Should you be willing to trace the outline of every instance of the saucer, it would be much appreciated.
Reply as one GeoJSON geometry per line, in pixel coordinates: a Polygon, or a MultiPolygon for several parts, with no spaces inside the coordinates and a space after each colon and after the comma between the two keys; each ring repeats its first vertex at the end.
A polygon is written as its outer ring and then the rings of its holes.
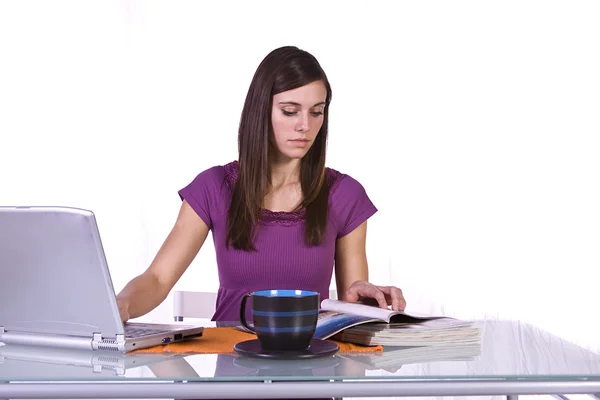
{"type": "Polygon", "coordinates": [[[307,348],[302,350],[279,351],[271,350],[263,350],[258,339],[239,342],[234,346],[234,350],[240,355],[257,358],[283,360],[306,359],[316,358],[328,356],[334,354],[339,350],[339,346],[335,343],[327,340],[313,339],[307,348]]]}

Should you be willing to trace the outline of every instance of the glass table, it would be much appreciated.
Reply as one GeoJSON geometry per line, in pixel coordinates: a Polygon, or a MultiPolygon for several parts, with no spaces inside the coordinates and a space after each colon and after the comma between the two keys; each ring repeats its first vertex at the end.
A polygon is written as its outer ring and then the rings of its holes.
{"type": "Polygon", "coordinates": [[[286,361],[274,361],[241,357],[234,354],[200,354],[190,355],[138,353],[128,354],[46,349],[10,345],[0,346],[0,399],[35,398],[212,398],[321,398],[429,396],[471,396],[504,395],[513,400],[518,395],[539,394],[600,394],[600,356],[525,323],[514,321],[477,321],[482,331],[481,346],[459,349],[452,355],[443,350],[387,348],[383,354],[338,353],[322,359],[286,361]]]}

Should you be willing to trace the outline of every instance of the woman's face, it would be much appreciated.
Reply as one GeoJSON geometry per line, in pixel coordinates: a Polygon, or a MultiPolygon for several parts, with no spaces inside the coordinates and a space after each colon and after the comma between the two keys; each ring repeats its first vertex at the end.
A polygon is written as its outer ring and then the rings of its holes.
{"type": "Polygon", "coordinates": [[[313,144],[323,123],[325,104],[327,93],[326,87],[322,81],[316,81],[304,86],[274,95],[271,119],[272,119],[273,135],[271,143],[283,157],[290,159],[300,159],[304,157],[313,144]]]}

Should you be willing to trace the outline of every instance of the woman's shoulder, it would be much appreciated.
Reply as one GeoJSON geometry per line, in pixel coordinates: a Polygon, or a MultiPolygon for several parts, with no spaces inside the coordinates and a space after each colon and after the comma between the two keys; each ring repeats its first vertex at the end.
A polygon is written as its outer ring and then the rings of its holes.
{"type": "Polygon", "coordinates": [[[202,170],[195,176],[194,181],[204,184],[215,184],[219,185],[224,183],[231,187],[234,184],[238,174],[237,161],[232,161],[225,164],[215,165],[202,170]]]}
{"type": "Polygon", "coordinates": [[[178,191],[181,200],[187,201],[190,205],[203,220],[211,230],[213,227],[213,222],[223,214],[223,206],[231,195],[231,191],[228,184],[228,176],[231,175],[232,163],[221,165],[216,165],[205,169],[196,174],[192,181],[178,191]]]}
{"type": "Polygon", "coordinates": [[[236,181],[238,177],[238,162],[239,161],[235,160],[221,166],[223,177],[225,184],[231,189],[233,189],[236,181]]]}
{"type": "Polygon", "coordinates": [[[362,194],[365,191],[363,185],[356,179],[350,175],[339,171],[335,169],[328,167],[326,170],[326,175],[329,181],[330,187],[330,191],[331,195],[350,195],[360,193],[362,194]]]}
{"type": "Polygon", "coordinates": [[[197,173],[191,182],[183,190],[194,194],[202,192],[206,195],[211,192],[215,194],[219,193],[223,193],[223,189],[232,189],[235,183],[235,179],[237,178],[237,162],[233,161],[225,164],[212,166],[204,169],[197,173]]]}
{"type": "Polygon", "coordinates": [[[327,168],[327,174],[331,183],[329,199],[331,212],[330,217],[338,230],[338,237],[342,237],[352,231],[362,223],[373,215],[377,210],[367,194],[365,189],[359,181],[348,174],[333,169],[327,168]]]}

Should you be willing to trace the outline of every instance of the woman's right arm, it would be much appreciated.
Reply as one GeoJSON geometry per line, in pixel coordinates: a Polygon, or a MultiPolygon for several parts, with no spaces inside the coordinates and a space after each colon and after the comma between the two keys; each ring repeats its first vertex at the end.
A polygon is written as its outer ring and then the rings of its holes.
{"type": "Polygon", "coordinates": [[[209,228],[184,199],[174,226],[149,267],[145,272],[131,280],[117,296],[117,301],[123,322],[131,318],[136,318],[149,312],[163,302],[176,283],[191,263],[201,248],[209,232],[209,228]]]}

